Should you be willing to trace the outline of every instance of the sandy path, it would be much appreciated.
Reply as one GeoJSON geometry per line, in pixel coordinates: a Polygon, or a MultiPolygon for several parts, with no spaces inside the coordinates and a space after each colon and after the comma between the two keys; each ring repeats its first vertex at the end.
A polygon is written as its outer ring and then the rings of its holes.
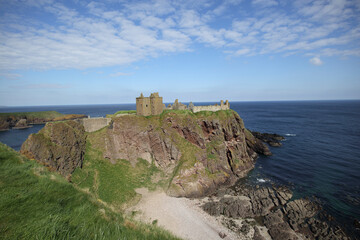
{"type": "Polygon", "coordinates": [[[139,211],[138,219],[142,221],[149,222],[151,223],[153,220],[157,220],[157,224],[170,231],[174,234],[184,239],[198,240],[203,239],[213,240],[218,239],[237,239],[237,237],[213,218],[204,212],[197,205],[198,200],[192,200],[184,198],[176,198],[168,196],[163,192],[148,192],[146,188],[141,188],[136,191],[141,194],[142,198],[138,204],[130,210],[139,211]],[[227,237],[223,238],[220,237],[219,233],[225,233],[227,237]]]}

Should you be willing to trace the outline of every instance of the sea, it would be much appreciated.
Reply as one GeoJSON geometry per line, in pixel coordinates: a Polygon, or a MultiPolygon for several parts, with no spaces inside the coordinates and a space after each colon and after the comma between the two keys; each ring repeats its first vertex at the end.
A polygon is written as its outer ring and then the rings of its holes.
{"type": "MultiPolygon", "coordinates": [[[[259,157],[254,168],[245,179],[246,183],[260,185],[264,184],[285,185],[292,189],[296,198],[305,197],[315,198],[322,203],[325,211],[334,217],[338,223],[357,239],[360,235],[354,226],[355,220],[360,221],[360,100],[345,100],[341,101],[285,101],[263,102],[230,102],[230,107],[238,113],[243,120],[246,128],[255,131],[280,134],[285,137],[281,147],[270,147],[273,155],[269,157],[259,157]]],[[[110,105],[80,105],[62,106],[0,107],[0,112],[25,112],[54,110],[66,114],[85,114],[92,117],[103,117],[107,114],[112,114],[120,110],[136,110],[136,104],[112,104],[110,105]]],[[[44,125],[35,125],[31,128],[5,131],[0,132],[0,141],[15,149],[19,150],[29,134],[38,132],[44,125]]],[[[197,105],[214,104],[210,102],[206,103],[193,103],[197,105]]]]}

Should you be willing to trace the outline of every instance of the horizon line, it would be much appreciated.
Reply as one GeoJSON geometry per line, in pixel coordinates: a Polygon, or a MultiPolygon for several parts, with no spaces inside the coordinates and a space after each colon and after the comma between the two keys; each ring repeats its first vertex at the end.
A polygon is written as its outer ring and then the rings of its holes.
{"type": "MultiPolygon", "coordinates": [[[[229,103],[234,102],[232,103],[243,102],[300,102],[321,101],[360,101],[360,97],[359,99],[315,99],[295,100],[238,100],[230,101],[229,99],[229,103]]],[[[36,107],[57,106],[76,106],[97,105],[119,105],[132,104],[136,105],[136,102],[125,102],[123,103],[99,103],[83,104],[85,103],[77,104],[66,104],[46,105],[16,105],[0,106],[0,108],[21,107],[36,107]]],[[[192,103],[214,103],[222,101],[220,100],[216,101],[195,101],[192,103]]],[[[182,103],[189,103],[193,101],[191,101],[185,101],[182,103]]],[[[163,103],[173,103],[171,102],[167,102],[167,101],[163,103]]]]}

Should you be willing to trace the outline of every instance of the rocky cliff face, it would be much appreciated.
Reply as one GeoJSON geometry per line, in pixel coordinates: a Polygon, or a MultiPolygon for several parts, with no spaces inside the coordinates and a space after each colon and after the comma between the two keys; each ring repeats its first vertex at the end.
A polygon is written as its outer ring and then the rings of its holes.
{"type": "Polygon", "coordinates": [[[72,173],[76,168],[82,166],[86,144],[86,137],[84,127],[80,124],[74,121],[65,121],[67,122],[48,123],[36,134],[31,134],[21,147],[20,153],[21,153],[30,159],[34,159],[48,167],[51,170],[59,172],[60,174],[69,179],[72,173]]]}
{"type": "Polygon", "coordinates": [[[104,156],[112,161],[119,159],[127,159],[134,165],[139,157],[153,163],[164,171],[170,179],[167,194],[175,196],[198,197],[211,192],[220,185],[233,183],[237,178],[245,176],[247,172],[253,168],[256,155],[256,151],[264,152],[263,145],[253,150],[248,146],[243,122],[236,112],[229,110],[228,111],[191,113],[187,111],[170,111],[157,116],[146,117],[133,115],[123,116],[114,119],[108,128],[100,133],[96,141],[92,141],[94,147],[101,150],[104,156]]]}

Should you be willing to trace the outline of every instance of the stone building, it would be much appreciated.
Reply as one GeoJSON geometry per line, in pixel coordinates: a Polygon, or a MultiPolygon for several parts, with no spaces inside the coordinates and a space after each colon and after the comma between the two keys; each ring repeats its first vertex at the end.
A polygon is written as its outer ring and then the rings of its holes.
{"type": "Polygon", "coordinates": [[[222,99],[219,106],[218,104],[213,105],[203,106],[194,106],[193,104],[190,106],[189,107],[190,110],[195,113],[197,112],[204,111],[214,111],[225,110],[229,110],[230,108],[230,104],[227,99],[224,104],[224,102],[222,99]]]}
{"type": "Polygon", "coordinates": [[[159,93],[155,92],[157,93],[151,93],[150,97],[144,97],[142,93],[141,93],[140,97],[136,98],[136,109],[137,115],[148,116],[153,115],[157,115],[162,113],[164,108],[163,102],[163,98],[159,96],[159,93]]]}

